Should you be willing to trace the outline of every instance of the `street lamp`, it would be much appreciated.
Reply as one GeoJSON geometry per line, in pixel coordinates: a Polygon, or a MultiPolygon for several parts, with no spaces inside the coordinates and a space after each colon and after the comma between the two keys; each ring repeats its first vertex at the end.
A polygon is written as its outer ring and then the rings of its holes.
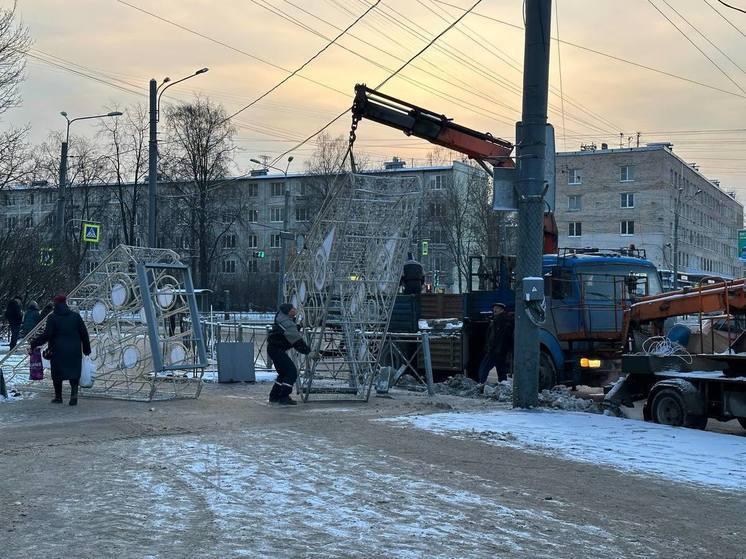
{"type": "Polygon", "coordinates": [[[148,183],[148,246],[154,248],[157,244],[157,227],[156,223],[157,213],[157,165],[158,159],[157,136],[157,124],[159,120],[159,112],[160,100],[165,90],[174,85],[201,74],[206,73],[209,69],[205,67],[200,69],[189,75],[173,82],[169,77],[165,77],[159,85],[155,79],[151,79],[149,83],[149,109],[150,113],[149,132],[149,160],[148,183]]]}
{"type": "Polygon", "coordinates": [[[673,258],[673,289],[677,290],[679,285],[678,280],[679,255],[678,250],[679,223],[681,204],[690,201],[703,192],[701,189],[697,189],[693,194],[682,200],[682,195],[684,191],[684,187],[679,187],[678,190],[674,213],[673,258]]]}
{"type": "Polygon", "coordinates": [[[60,115],[64,117],[66,121],[66,131],[65,140],[62,144],[61,149],[61,155],[59,171],[59,186],[58,191],[57,214],[56,216],[57,222],[58,243],[64,243],[65,209],[65,192],[67,185],[67,170],[68,150],[70,131],[70,127],[73,122],[83,120],[121,116],[123,113],[119,111],[112,111],[107,113],[80,117],[69,119],[67,111],[61,111],[60,115]]]}
{"type": "Polygon", "coordinates": [[[287,173],[290,164],[295,157],[289,156],[287,160],[287,164],[284,170],[269,164],[263,163],[257,159],[250,159],[251,162],[261,165],[266,168],[271,168],[280,171],[285,177],[283,228],[280,234],[281,238],[281,251],[280,266],[276,299],[277,303],[277,309],[283,303],[287,253],[287,239],[293,237],[288,230],[289,207],[290,199],[290,191],[287,179],[287,173]]]}

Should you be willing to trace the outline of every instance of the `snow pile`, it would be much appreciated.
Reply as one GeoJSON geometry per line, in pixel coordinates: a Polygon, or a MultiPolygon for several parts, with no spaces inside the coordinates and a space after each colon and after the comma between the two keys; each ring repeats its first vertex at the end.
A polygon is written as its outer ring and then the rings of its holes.
{"type": "Polygon", "coordinates": [[[7,397],[0,396],[0,404],[5,403],[10,403],[24,399],[23,398],[23,394],[18,390],[11,388],[7,388],[7,397]]]}
{"type": "Polygon", "coordinates": [[[445,382],[434,384],[435,392],[439,394],[445,394],[473,398],[478,396],[481,392],[481,387],[477,382],[461,374],[458,374],[448,378],[445,382]]]}
{"type": "Polygon", "coordinates": [[[540,406],[559,410],[587,412],[594,413],[602,413],[601,406],[596,402],[587,398],[580,398],[572,394],[570,388],[565,386],[558,386],[550,390],[542,390],[538,397],[540,406]]]}
{"type": "Polygon", "coordinates": [[[746,490],[746,438],[736,436],[661,425],[600,415],[570,412],[494,410],[487,412],[450,412],[418,416],[409,416],[382,420],[410,426],[448,436],[476,438],[495,445],[518,448],[580,462],[610,466],[626,472],[724,489],[746,490]]]}

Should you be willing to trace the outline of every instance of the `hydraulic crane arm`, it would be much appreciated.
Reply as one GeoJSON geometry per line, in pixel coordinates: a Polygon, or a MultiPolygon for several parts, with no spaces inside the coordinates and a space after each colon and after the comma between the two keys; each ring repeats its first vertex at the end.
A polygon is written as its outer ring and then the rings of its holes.
{"type": "Polygon", "coordinates": [[[486,162],[499,167],[514,167],[513,161],[510,156],[514,145],[506,140],[495,138],[488,133],[482,133],[454,123],[447,117],[373,90],[364,85],[358,84],[355,88],[355,98],[352,108],[353,118],[359,120],[365,118],[403,131],[406,135],[421,138],[433,143],[464,154],[482,164],[486,162]]]}
{"type": "Polygon", "coordinates": [[[632,322],[641,323],[683,315],[715,312],[719,311],[728,312],[746,312],[746,278],[733,281],[706,285],[687,291],[682,290],[646,297],[633,304],[629,310],[629,317],[632,322]]]}

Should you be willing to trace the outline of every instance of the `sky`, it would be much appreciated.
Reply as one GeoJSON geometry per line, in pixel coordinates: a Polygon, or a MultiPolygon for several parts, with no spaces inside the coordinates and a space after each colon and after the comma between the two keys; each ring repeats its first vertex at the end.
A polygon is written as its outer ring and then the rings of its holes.
{"type": "MultiPolygon", "coordinates": [[[[34,40],[22,89],[22,105],[4,115],[0,127],[30,125],[32,142],[42,142],[50,132],[64,130],[63,110],[76,117],[147,102],[148,80],[168,76],[174,81],[206,66],[210,71],[170,88],[164,100],[170,103],[189,101],[196,95],[207,96],[231,113],[252,101],[305,62],[373,4],[373,0],[18,0],[18,11],[34,40]]],[[[553,1],[549,118],[556,128],[558,150],[576,150],[583,144],[606,142],[612,147],[635,145],[640,131],[640,143],[670,141],[679,155],[746,202],[746,16],[713,0],[557,0],[553,1]]],[[[338,41],[272,94],[236,117],[236,169],[243,173],[253,166],[249,160],[264,154],[273,157],[294,146],[351,105],[355,83],[377,85],[470,7],[475,0],[382,0],[338,41]]],[[[380,90],[447,116],[461,124],[513,141],[515,120],[520,119],[523,48],[523,3],[519,0],[484,0],[468,15],[380,90]]],[[[397,155],[411,164],[426,164],[431,145],[371,122],[360,123],[355,150],[376,164],[397,155]]],[[[291,169],[299,172],[315,148],[313,140],[296,151],[291,169]]],[[[74,134],[95,136],[95,120],[74,123],[74,134]]],[[[329,128],[331,135],[349,134],[350,120],[347,115],[329,128]]],[[[746,0],[730,0],[732,4],[746,9],[746,0]]]]}

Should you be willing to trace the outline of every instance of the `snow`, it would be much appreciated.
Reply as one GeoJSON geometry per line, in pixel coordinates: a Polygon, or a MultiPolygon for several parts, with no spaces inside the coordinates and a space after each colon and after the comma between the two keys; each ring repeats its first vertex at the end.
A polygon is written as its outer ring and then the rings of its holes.
{"type": "Polygon", "coordinates": [[[448,436],[477,438],[490,444],[524,449],[533,452],[552,455],[575,461],[609,466],[625,472],[723,489],[746,490],[746,438],[736,436],[661,425],[600,415],[567,412],[498,410],[488,412],[446,413],[379,420],[410,426],[448,436]]]}
{"type": "MultiPolygon", "coordinates": [[[[270,369],[257,368],[255,371],[255,383],[272,383],[276,380],[277,373],[270,369]]],[[[205,382],[218,382],[218,374],[217,370],[206,370],[203,375],[202,380],[205,382]]]]}

